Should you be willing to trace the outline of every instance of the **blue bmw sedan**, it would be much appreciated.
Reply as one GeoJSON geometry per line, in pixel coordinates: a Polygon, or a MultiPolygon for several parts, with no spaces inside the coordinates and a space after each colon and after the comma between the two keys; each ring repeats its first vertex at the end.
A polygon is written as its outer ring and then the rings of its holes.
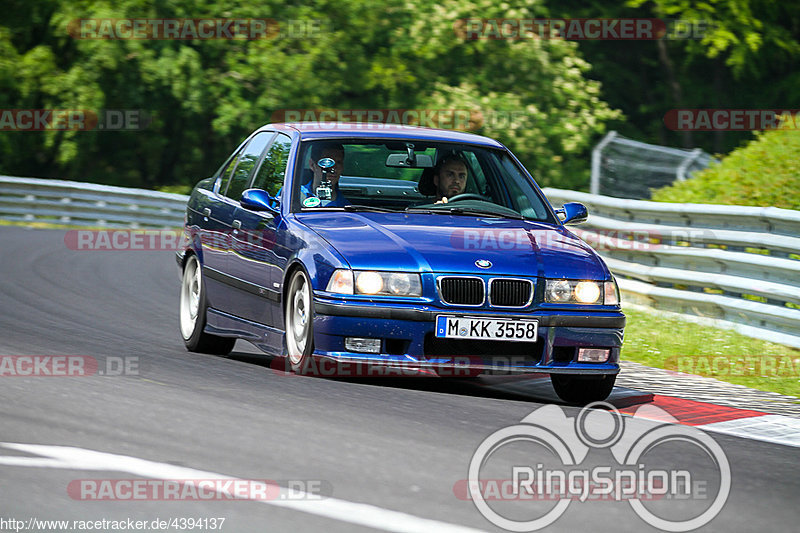
{"type": "Polygon", "coordinates": [[[614,277],[598,255],[564,226],[586,220],[586,207],[572,202],[554,210],[528,172],[503,144],[482,136],[442,130],[377,124],[298,123],[266,125],[250,135],[212,176],[196,184],[186,209],[185,246],[176,257],[181,268],[180,329],[188,351],[223,354],[230,352],[236,339],[244,339],[284,362],[293,372],[340,376],[363,375],[364,369],[401,369],[414,375],[473,376],[483,373],[548,373],[556,392],[565,402],[584,403],[607,398],[616,378],[625,322],[614,277]]]}

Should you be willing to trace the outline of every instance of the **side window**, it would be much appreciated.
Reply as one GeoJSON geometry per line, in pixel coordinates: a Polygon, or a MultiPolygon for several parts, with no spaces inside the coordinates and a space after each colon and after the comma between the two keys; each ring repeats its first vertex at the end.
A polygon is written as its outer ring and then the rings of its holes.
{"type": "Polygon", "coordinates": [[[230,176],[235,166],[239,156],[242,150],[241,149],[230,157],[219,171],[221,178],[219,190],[220,193],[224,193],[227,187],[230,176]]]}
{"type": "Polygon", "coordinates": [[[487,191],[486,182],[486,178],[475,153],[471,151],[466,151],[461,153],[468,164],[468,172],[469,178],[466,190],[470,193],[474,191],[485,196],[487,191]]]}
{"type": "Polygon", "coordinates": [[[252,171],[269,141],[274,136],[274,132],[262,132],[254,136],[246,146],[238,160],[236,167],[230,179],[225,195],[235,200],[239,199],[242,193],[246,189],[252,171]]]}
{"type": "Polygon", "coordinates": [[[500,161],[506,175],[505,184],[510,195],[512,204],[510,207],[526,217],[533,218],[540,220],[548,220],[547,210],[535,194],[527,180],[517,167],[507,155],[503,154],[500,161]]]}
{"type": "Polygon", "coordinates": [[[291,138],[283,134],[279,134],[267,152],[262,164],[257,173],[254,181],[252,187],[266,190],[274,197],[283,185],[284,178],[287,165],[288,157],[291,146],[291,138]]]}

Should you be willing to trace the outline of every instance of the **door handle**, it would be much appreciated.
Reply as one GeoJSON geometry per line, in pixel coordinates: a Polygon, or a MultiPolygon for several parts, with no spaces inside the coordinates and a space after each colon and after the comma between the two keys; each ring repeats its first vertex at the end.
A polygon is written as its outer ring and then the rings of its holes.
{"type": "Polygon", "coordinates": [[[203,209],[203,213],[202,211],[204,217],[209,217],[211,214],[211,209],[207,207],[203,209]]]}
{"type": "Polygon", "coordinates": [[[241,227],[241,221],[237,220],[233,220],[232,225],[233,228],[236,229],[240,229],[241,227]]]}

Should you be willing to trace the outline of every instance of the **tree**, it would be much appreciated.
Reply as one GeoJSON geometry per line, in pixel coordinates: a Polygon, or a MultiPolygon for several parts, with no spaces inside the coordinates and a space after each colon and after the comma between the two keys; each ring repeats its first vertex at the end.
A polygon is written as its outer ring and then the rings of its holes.
{"type": "Polygon", "coordinates": [[[366,0],[315,0],[289,5],[279,2],[168,0],[72,0],[32,2],[9,0],[12,16],[0,23],[0,71],[3,87],[0,103],[7,109],[119,109],[140,111],[150,119],[145,129],[128,131],[50,131],[37,133],[5,132],[0,138],[0,171],[8,174],[58,177],[146,187],[172,183],[192,183],[214,171],[245,135],[283,109],[465,109],[471,112],[470,130],[495,137],[510,146],[544,185],[582,187],[588,182],[588,149],[604,131],[606,121],[619,116],[600,97],[600,85],[585,76],[590,67],[580,56],[575,43],[565,41],[466,39],[458,31],[458,20],[470,17],[532,17],[544,11],[541,2],[524,0],[500,7],[489,0],[426,2],[419,0],[389,0],[378,5],[366,0]],[[266,40],[154,40],[76,39],[69,33],[76,19],[131,18],[274,18],[284,32],[266,40]],[[287,27],[319,20],[315,31],[303,38],[285,34],[287,27]]]}
{"type": "Polygon", "coordinates": [[[663,119],[668,110],[686,108],[771,109],[791,109],[797,107],[797,88],[800,83],[800,13],[796,2],[775,2],[771,0],[711,0],[704,2],[685,0],[630,0],[625,4],[606,0],[581,1],[573,0],[547,0],[547,5],[553,17],[661,18],[673,30],[661,41],[579,41],[579,51],[593,67],[587,76],[602,82],[601,98],[624,113],[625,119],[609,123],[609,127],[629,137],[646,142],[689,148],[700,147],[710,152],[726,153],[751,137],[750,132],[675,132],[666,128],[663,119]]]}

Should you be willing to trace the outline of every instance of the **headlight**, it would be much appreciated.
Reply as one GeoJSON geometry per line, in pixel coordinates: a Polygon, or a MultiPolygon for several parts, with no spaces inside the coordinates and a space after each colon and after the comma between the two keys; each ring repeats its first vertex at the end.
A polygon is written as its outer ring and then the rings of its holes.
{"type": "Polygon", "coordinates": [[[545,301],[549,303],[568,303],[591,304],[619,305],[619,295],[615,281],[586,281],[555,279],[547,279],[545,290],[545,301]]]}
{"type": "Polygon", "coordinates": [[[575,297],[578,302],[583,303],[596,303],[601,295],[601,289],[597,282],[590,281],[583,281],[576,284],[575,289],[575,297]]]}
{"type": "Polygon", "coordinates": [[[550,302],[568,302],[572,297],[572,287],[567,280],[547,280],[546,294],[547,294],[546,300],[550,302]]]}
{"type": "Polygon", "coordinates": [[[422,295],[422,288],[420,275],[416,273],[383,272],[375,271],[352,271],[344,269],[335,271],[328,284],[327,291],[346,294],[383,295],[389,296],[418,297],[422,295]]]}
{"type": "Polygon", "coordinates": [[[383,291],[384,285],[384,281],[382,277],[378,272],[367,271],[357,273],[356,278],[356,285],[357,293],[364,294],[377,294],[383,291]]]}

